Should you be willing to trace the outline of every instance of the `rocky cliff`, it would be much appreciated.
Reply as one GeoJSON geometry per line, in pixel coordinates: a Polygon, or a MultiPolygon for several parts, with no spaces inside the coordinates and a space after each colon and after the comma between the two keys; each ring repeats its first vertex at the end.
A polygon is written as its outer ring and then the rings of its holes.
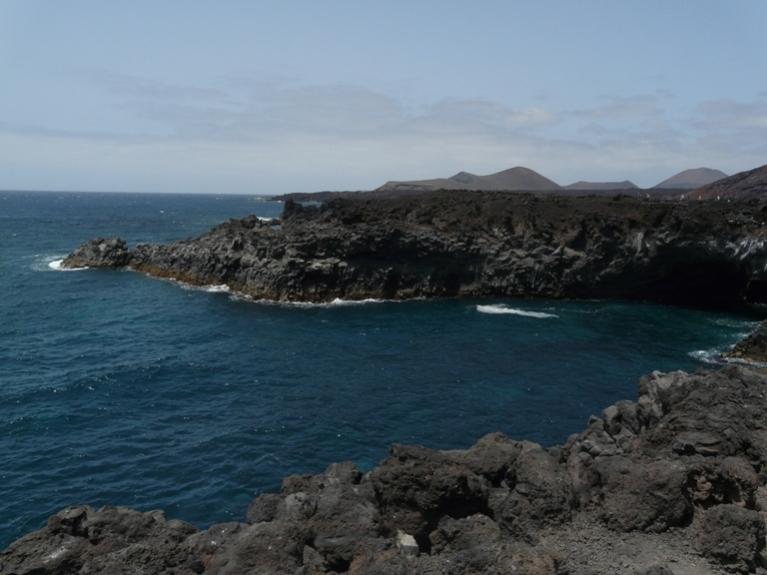
{"type": "Polygon", "coordinates": [[[622,401],[591,418],[585,431],[570,438],[565,445],[549,448],[497,434],[486,435],[468,450],[437,451],[415,446],[392,446],[389,457],[366,474],[350,463],[333,464],[321,475],[286,477],[280,493],[260,495],[250,506],[245,521],[214,525],[203,531],[180,521],[166,519],[160,511],[141,512],[119,507],[92,508],[80,506],[64,509],[49,519],[47,526],[13,543],[0,557],[0,574],[13,574],[291,574],[487,574],[570,575],[632,573],[649,575],[765,572],[765,506],[767,491],[767,404],[764,370],[734,366],[700,373],[654,373],[640,381],[638,401],[622,401]]]}
{"type": "Polygon", "coordinates": [[[281,221],[265,222],[254,217],[226,222],[201,237],[165,245],[139,245],[130,249],[120,239],[96,240],[86,244],[65,259],[64,266],[118,267],[125,266],[159,277],[171,277],[194,284],[224,284],[251,297],[277,300],[326,301],[340,299],[467,296],[619,297],[705,305],[731,305],[747,300],[762,301],[767,298],[767,250],[765,246],[767,207],[761,203],[653,202],[622,197],[608,198],[539,197],[525,194],[482,192],[441,192],[414,197],[332,200],[318,207],[306,207],[287,201],[281,221]]]}

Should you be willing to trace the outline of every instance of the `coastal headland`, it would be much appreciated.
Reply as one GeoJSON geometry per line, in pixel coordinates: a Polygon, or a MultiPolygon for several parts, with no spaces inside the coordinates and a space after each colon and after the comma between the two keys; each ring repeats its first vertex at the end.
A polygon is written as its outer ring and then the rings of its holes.
{"type": "Polygon", "coordinates": [[[254,216],[223,223],[202,236],[163,245],[144,244],[130,247],[120,238],[90,240],[64,260],[64,267],[128,267],[155,277],[170,278],[196,285],[224,285],[251,298],[284,301],[326,302],[335,299],[400,299],[466,296],[510,296],[568,298],[621,298],[715,307],[739,305],[745,301],[759,302],[767,298],[767,205],[757,200],[722,202],[679,202],[649,201],[621,196],[580,198],[497,192],[457,192],[443,191],[408,197],[335,199],[314,207],[286,201],[281,220],[264,221],[254,216]]]}
{"type": "MultiPolygon", "coordinates": [[[[729,352],[721,367],[693,372],[652,373],[640,380],[638,397],[611,405],[562,445],[547,447],[495,433],[484,436],[470,449],[439,451],[417,446],[392,445],[389,456],[368,472],[350,463],[334,463],[318,475],[285,477],[281,492],[261,495],[252,502],[244,521],[217,524],[203,530],[155,511],[142,512],[122,507],[69,507],[52,516],[45,527],[16,541],[0,555],[1,574],[149,573],[378,574],[686,574],[766,572],[764,514],[767,510],[767,417],[765,331],[763,326],[729,352]]],[[[624,196],[580,198],[511,193],[447,191],[408,197],[344,198],[309,207],[289,201],[280,220],[262,221],[255,216],[223,223],[202,236],[165,245],[128,246],[119,238],[90,240],[63,261],[67,267],[122,268],[199,285],[222,285],[255,299],[322,302],[335,299],[518,296],[626,298],[711,307],[729,307],[763,303],[767,297],[767,204],[757,200],[667,202],[641,200],[624,196]]]]}

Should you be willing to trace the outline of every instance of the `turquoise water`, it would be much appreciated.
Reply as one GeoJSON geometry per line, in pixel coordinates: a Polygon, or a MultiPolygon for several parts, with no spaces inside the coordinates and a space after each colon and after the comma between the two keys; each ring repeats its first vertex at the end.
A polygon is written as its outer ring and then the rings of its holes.
{"type": "Polygon", "coordinates": [[[282,205],[245,196],[0,193],[0,548],[27,531],[40,527],[51,513],[69,504],[119,504],[145,509],[156,508],[199,525],[242,518],[249,501],[259,492],[276,489],[285,474],[320,471],[332,461],[350,459],[368,468],[383,457],[391,442],[415,442],[439,448],[468,446],[485,433],[495,430],[552,445],[583,428],[588,418],[616,400],[635,397],[638,377],[654,369],[697,369],[707,352],[733,343],[754,324],[752,317],[631,303],[518,300],[408,302],[304,307],[248,303],[226,293],[210,293],[124,271],[55,271],[49,266],[87,238],[118,234],[130,242],[171,240],[193,236],[228,218],[248,215],[277,216],[282,205]]]}

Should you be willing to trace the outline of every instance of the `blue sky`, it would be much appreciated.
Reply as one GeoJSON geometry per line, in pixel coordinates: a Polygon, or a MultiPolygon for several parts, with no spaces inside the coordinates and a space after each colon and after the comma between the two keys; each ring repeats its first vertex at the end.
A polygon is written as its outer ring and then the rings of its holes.
{"type": "Polygon", "coordinates": [[[461,170],[483,174],[525,164],[558,181],[630,179],[649,186],[682,169],[707,165],[730,173],[767,163],[767,3],[761,0],[525,1],[208,1],[182,0],[114,2],[73,0],[0,0],[0,189],[44,189],[260,193],[373,188],[386,180],[447,176],[461,170]]]}

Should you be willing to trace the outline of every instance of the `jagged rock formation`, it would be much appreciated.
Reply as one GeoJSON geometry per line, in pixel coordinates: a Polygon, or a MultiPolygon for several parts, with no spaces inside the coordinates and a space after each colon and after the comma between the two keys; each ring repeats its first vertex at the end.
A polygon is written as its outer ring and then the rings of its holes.
{"type": "Polygon", "coordinates": [[[754,169],[738,173],[690,192],[688,196],[692,199],[702,199],[706,200],[719,199],[731,199],[762,198],[767,195],[767,164],[754,169]]]}
{"type": "Polygon", "coordinates": [[[119,267],[126,265],[150,275],[173,278],[198,285],[222,284],[251,297],[278,300],[329,301],[335,298],[400,298],[450,296],[620,297],[712,306],[738,304],[744,300],[767,301],[767,252],[765,245],[767,212],[761,203],[649,202],[626,198],[585,198],[539,197],[524,194],[481,192],[438,192],[414,197],[334,200],[315,208],[287,202],[280,222],[263,222],[254,216],[224,223],[199,238],[162,245],[139,245],[128,251],[120,240],[96,240],[81,247],[66,259],[63,266],[119,267]]]}
{"type": "Polygon", "coordinates": [[[685,170],[676,174],[654,186],[654,188],[671,189],[694,189],[727,177],[727,174],[719,170],[703,167],[699,168],[685,170]]]}
{"type": "Polygon", "coordinates": [[[736,366],[700,373],[655,373],[641,380],[638,402],[621,401],[590,420],[586,431],[571,437],[565,445],[549,448],[497,434],[486,435],[468,450],[437,451],[415,446],[392,446],[390,456],[366,474],[350,463],[333,464],[321,475],[286,477],[280,494],[263,494],[251,504],[246,521],[214,525],[202,532],[180,521],[168,520],[159,512],[139,512],[122,508],[72,507],[52,516],[47,526],[13,543],[0,557],[0,573],[26,575],[111,573],[152,574],[305,574],[344,573],[360,575],[429,574],[490,574],[569,575],[632,573],[680,575],[764,571],[767,419],[766,373],[754,368],[736,366]]]}
{"type": "Polygon", "coordinates": [[[552,191],[562,189],[557,183],[528,168],[519,166],[492,174],[482,176],[462,171],[448,178],[441,178],[426,180],[404,181],[389,181],[375,190],[377,192],[408,191],[459,190],[506,191],[552,191]]]}

